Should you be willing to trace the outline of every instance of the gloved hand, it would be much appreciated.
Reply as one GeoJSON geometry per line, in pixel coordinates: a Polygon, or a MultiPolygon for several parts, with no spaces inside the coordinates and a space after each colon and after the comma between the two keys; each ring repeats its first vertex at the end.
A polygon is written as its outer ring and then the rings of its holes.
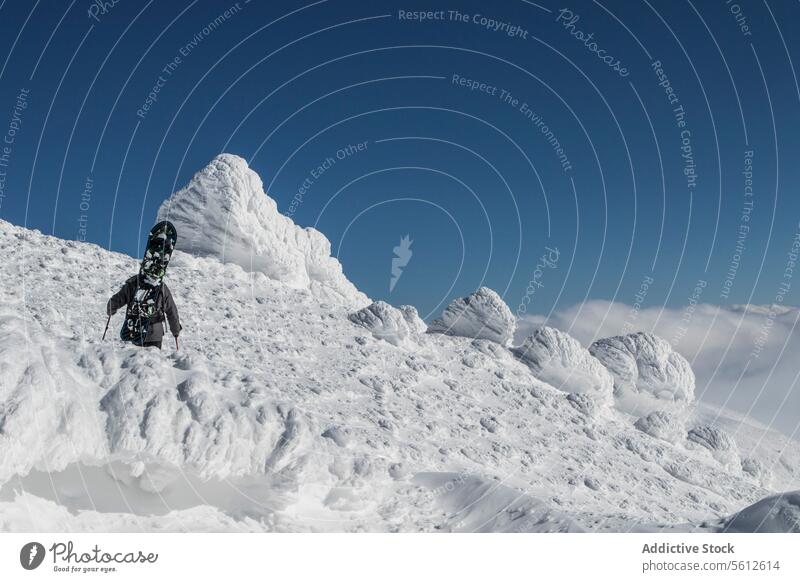
{"type": "Polygon", "coordinates": [[[108,304],[107,305],[107,314],[108,316],[112,316],[115,314],[116,310],[114,308],[113,310],[110,303],[108,304]]]}

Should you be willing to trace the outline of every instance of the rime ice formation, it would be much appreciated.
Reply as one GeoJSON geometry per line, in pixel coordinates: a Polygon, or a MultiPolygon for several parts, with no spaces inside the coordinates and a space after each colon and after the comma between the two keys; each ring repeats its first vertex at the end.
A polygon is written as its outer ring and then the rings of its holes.
{"type": "MultiPolygon", "coordinates": [[[[797,494],[772,499],[778,492],[800,490],[800,449],[795,441],[734,414],[699,402],[680,413],[693,431],[672,442],[661,434],[672,423],[657,414],[637,423],[614,407],[600,407],[586,385],[609,390],[608,380],[591,382],[604,374],[568,336],[542,331],[525,364],[505,345],[514,330],[513,318],[495,293],[485,288],[445,311],[452,335],[428,334],[413,308],[369,303],[333,269],[324,278],[308,266],[326,256],[304,253],[315,236],[275,218],[265,219],[256,195],[252,219],[240,210],[241,192],[260,193],[260,183],[233,157],[223,155],[172,200],[183,218],[178,228],[207,228],[213,244],[201,249],[188,244],[176,252],[167,276],[184,324],[180,351],[135,348],[116,339],[122,316],[114,316],[107,340],[101,341],[105,301],[138,267],[139,260],[89,244],[62,240],[0,221],[0,278],[15,283],[4,288],[0,322],[0,531],[627,531],[633,528],[693,530],[757,529],[767,506],[779,508],[764,527],[792,531],[797,494]],[[218,212],[228,204],[240,260],[231,260],[218,212]],[[249,244],[261,245],[261,268],[254,269],[243,253],[249,244]],[[734,447],[747,455],[739,462],[720,462],[734,447]],[[569,365],[584,382],[573,386],[569,365]]],[[[651,399],[666,386],[692,393],[666,350],[649,355],[645,346],[622,338],[619,360],[634,369],[627,381],[651,399]]]]}
{"type": "Polygon", "coordinates": [[[685,438],[686,434],[684,420],[681,416],[673,414],[667,411],[656,410],[645,416],[638,419],[634,426],[639,430],[653,437],[672,443],[677,443],[685,438]]]}
{"type": "Polygon", "coordinates": [[[692,443],[704,448],[711,452],[712,456],[723,463],[731,463],[740,461],[737,447],[733,438],[725,431],[717,427],[711,426],[697,426],[688,431],[687,440],[692,443]]]}
{"type": "Polygon", "coordinates": [[[396,308],[382,301],[378,301],[354,313],[350,314],[349,319],[354,323],[368,329],[375,337],[397,345],[425,331],[426,327],[424,323],[419,317],[416,309],[412,306],[403,306],[396,308]]]}
{"type": "Polygon", "coordinates": [[[279,213],[275,201],[265,194],[261,178],[251,169],[243,158],[229,154],[221,154],[193,176],[189,184],[164,201],[158,211],[158,220],[172,220],[179,233],[177,248],[193,255],[212,257],[239,265],[247,271],[257,271],[293,287],[309,289],[323,299],[336,299],[349,306],[362,306],[369,300],[343,276],[341,264],[331,256],[330,241],[316,229],[299,227],[289,218],[279,213]]]}
{"type": "Polygon", "coordinates": [[[451,335],[479,339],[487,339],[505,345],[511,341],[516,327],[516,322],[514,316],[506,304],[496,292],[486,287],[481,287],[474,293],[465,297],[453,300],[444,311],[441,317],[433,322],[429,327],[429,331],[451,335]]]}
{"type": "Polygon", "coordinates": [[[610,404],[613,398],[613,378],[606,368],[575,339],[561,331],[545,326],[536,330],[533,335],[526,338],[521,346],[512,350],[517,357],[530,368],[537,378],[555,387],[567,392],[591,395],[601,402],[610,404]]]}
{"type": "Polygon", "coordinates": [[[614,378],[614,391],[617,408],[638,416],[645,415],[655,410],[669,409],[676,413],[694,400],[695,377],[687,360],[672,349],[668,342],[651,334],[640,332],[623,336],[616,336],[596,341],[589,348],[590,353],[599,360],[611,373],[614,378]]]}
{"type": "Polygon", "coordinates": [[[741,460],[741,467],[743,472],[749,475],[763,486],[769,488],[772,482],[772,472],[769,466],[761,460],[753,457],[746,457],[741,460]]]}

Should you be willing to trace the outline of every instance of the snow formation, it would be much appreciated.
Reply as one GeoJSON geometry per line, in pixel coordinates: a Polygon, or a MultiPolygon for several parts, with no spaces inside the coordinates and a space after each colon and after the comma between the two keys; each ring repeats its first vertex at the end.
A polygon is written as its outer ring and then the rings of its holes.
{"type": "Polygon", "coordinates": [[[638,430],[655,438],[663,440],[672,443],[677,443],[686,437],[684,422],[683,418],[666,411],[658,410],[650,413],[638,419],[634,425],[638,430]]]}
{"type": "Polygon", "coordinates": [[[369,330],[376,338],[385,340],[395,345],[399,345],[419,334],[425,332],[426,326],[420,318],[416,309],[412,306],[402,306],[396,308],[382,301],[377,301],[348,316],[351,321],[369,330]]]}
{"type": "Polygon", "coordinates": [[[343,274],[341,264],[331,256],[330,241],[316,229],[299,227],[289,218],[279,213],[276,202],[265,194],[262,181],[242,157],[222,153],[194,176],[188,185],[163,202],[158,211],[158,220],[171,220],[179,232],[177,249],[194,255],[212,257],[237,264],[246,270],[262,272],[271,278],[296,288],[308,289],[326,300],[336,300],[350,306],[361,306],[369,301],[343,274]]]}
{"type": "Polygon", "coordinates": [[[613,398],[613,378],[606,368],[576,340],[564,332],[544,326],[525,339],[521,346],[513,349],[513,353],[532,370],[534,376],[547,383],[566,392],[591,395],[601,402],[609,405],[613,398]]]}
{"type": "Polygon", "coordinates": [[[439,333],[470,338],[490,340],[507,346],[513,337],[516,326],[515,317],[507,305],[496,292],[486,287],[481,287],[474,293],[465,297],[453,300],[444,311],[441,317],[433,322],[429,327],[429,331],[439,333]]]}
{"type": "MultiPolygon", "coordinates": [[[[643,528],[718,531],[724,528],[793,530],[797,494],[778,498],[779,515],[758,524],[771,495],[800,488],[800,453],[795,441],[730,413],[699,404],[682,412],[692,427],[713,427],[727,436],[700,429],[673,440],[663,436],[682,424],[667,415],[647,415],[645,423],[607,406],[600,415],[592,391],[610,390],[607,374],[571,338],[543,330],[526,350],[506,347],[515,325],[512,316],[497,294],[485,288],[445,310],[447,333],[427,333],[413,308],[368,303],[334,268],[324,278],[309,264],[331,264],[308,250],[315,236],[265,211],[275,204],[249,199],[253,219],[238,206],[260,191],[260,182],[233,156],[221,156],[172,199],[182,228],[206,228],[217,242],[199,250],[184,237],[184,252],[176,251],[166,279],[176,299],[184,327],[180,351],[135,348],[116,339],[122,315],[115,316],[106,342],[101,340],[107,298],[138,268],[138,260],[88,244],[61,240],[0,221],[0,277],[8,282],[0,315],[0,531],[626,531],[643,528]],[[730,439],[743,461],[722,463],[716,458],[730,439]],[[219,208],[229,208],[236,244],[224,234],[219,208]],[[260,245],[260,268],[253,268],[244,249],[260,245]]],[[[653,398],[668,386],[689,401],[689,376],[659,342],[621,338],[618,359],[607,359],[615,382],[653,398]]]]}
{"type": "Polygon", "coordinates": [[[749,457],[741,459],[741,467],[743,472],[750,475],[754,479],[760,483],[765,487],[770,487],[772,482],[772,474],[771,470],[764,462],[757,458],[749,457]]]}
{"type": "Polygon", "coordinates": [[[691,443],[707,449],[711,453],[713,457],[723,463],[728,463],[741,462],[739,456],[736,444],[734,440],[726,431],[714,426],[696,426],[688,432],[687,440],[691,443]]]}
{"type": "Polygon", "coordinates": [[[617,336],[598,340],[591,345],[589,350],[611,373],[614,378],[614,392],[617,408],[635,415],[645,415],[655,410],[670,410],[676,413],[694,401],[695,378],[688,361],[682,356],[673,350],[668,341],[648,333],[640,332],[622,336],[617,336]]]}

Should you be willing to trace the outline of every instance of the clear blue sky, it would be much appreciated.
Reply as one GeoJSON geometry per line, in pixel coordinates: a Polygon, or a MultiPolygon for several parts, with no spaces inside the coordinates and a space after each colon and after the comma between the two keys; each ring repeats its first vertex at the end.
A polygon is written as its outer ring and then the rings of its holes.
{"type": "Polygon", "coordinates": [[[699,278],[709,282],[702,300],[711,303],[772,302],[781,281],[800,215],[797,152],[800,93],[790,60],[800,64],[799,4],[792,2],[570,2],[568,12],[552,1],[454,2],[446,6],[430,2],[178,2],[166,1],[105,3],[6,0],[0,3],[0,134],[14,142],[0,152],[0,218],[66,238],[80,238],[137,256],[159,203],[220,151],[247,157],[285,212],[305,180],[308,186],[293,218],[301,225],[316,225],[331,241],[349,277],[371,297],[417,305],[424,316],[443,301],[485,284],[499,291],[514,309],[535,277],[530,310],[542,314],[592,297],[633,303],[643,281],[653,280],[642,303],[684,305],[699,278]],[[393,291],[389,292],[392,251],[406,233],[413,239],[412,255],[393,291]],[[559,263],[533,275],[546,246],[560,250],[559,263]],[[752,190],[745,193],[745,152],[752,151],[752,190]],[[314,170],[330,157],[336,161],[322,172],[314,170]],[[336,152],[362,142],[362,151],[336,152]],[[415,20],[417,11],[430,12],[426,21],[415,20]],[[738,243],[743,252],[732,270],[738,243]]]}

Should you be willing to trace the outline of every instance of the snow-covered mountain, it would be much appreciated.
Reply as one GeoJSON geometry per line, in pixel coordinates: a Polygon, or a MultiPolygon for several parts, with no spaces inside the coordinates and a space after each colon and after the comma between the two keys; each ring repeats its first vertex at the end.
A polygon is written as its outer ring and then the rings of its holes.
{"type": "Polygon", "coordinates": [[[245,160],[235,155],[223,154],[218,156],[194,176],[188,185],[163,202],[158,212],[158,220],[171,220],[180,233],[177,248],[193,255],[213,257],[223,262],[239,264],[247,271],[264,273],[271,279],[282,282],[291,287],[310,290],[320,299],[331,300],[353,307],[361,307],[369,302],[344,275],[339,261],[331,256],[330,242],[323,234],[312,228],[300,228],[289,218],[279,213],[275,201],[265,194],[261,178],[249,168],[245,160]]]}
{"type": "Polygon", "coordinates": [[[323,235],[283,217],[242,158],[222,154],[161,206],[159,217],[175,221],[181,238],[166,277],[183,319],[182,350],[144,350],[111,338],[101,342],[106,300],[138,267],[138,260],[88,244],[62,240],[0,221],[4,298],[0,312],[0,530],[457,531],[800,530],[798,494],[800,487],[800,454],[797,443],[750,420],[691,401],[685,361],[654,337],[622,337],[587,348],[563,333],[543,329],[517,347],[508,346],[515,324],[498,295],[487,288],[452,303],[429,331],[412,307],[369,302],[344,276],[323,235]],[[636,410],[619,398],[640,394],[636,410]]]}

